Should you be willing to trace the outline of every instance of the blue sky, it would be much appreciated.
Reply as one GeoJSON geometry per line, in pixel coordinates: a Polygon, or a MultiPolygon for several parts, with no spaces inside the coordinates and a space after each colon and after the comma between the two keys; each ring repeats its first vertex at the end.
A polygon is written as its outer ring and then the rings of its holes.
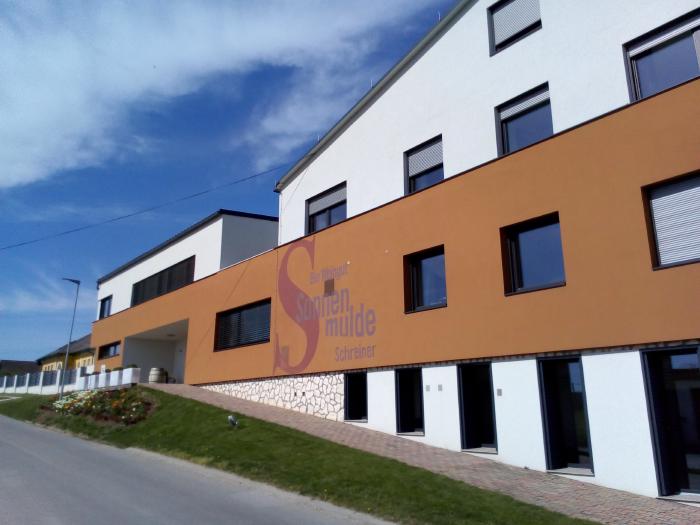
{"type": "MultiPolygon", "coordinates": [[[[106,220],[214,187],[278,165],[291,165],[404,54],[454,5],[455,0],[310,1],[194,2],[7,2],[0,12],[0,69],[3,73],[0,106],[0,248],[106,220]]],[[[88,333],[95,316],[97,278],[221,207],[277,215],[277,196],[271,189],[284,170],[125,220],[25,246],[0,251],[0,359],[34,359],[65,343],[68,335],[74,288],[60,278],[71,277],[82,280],[74,337],[88,333]]]]}

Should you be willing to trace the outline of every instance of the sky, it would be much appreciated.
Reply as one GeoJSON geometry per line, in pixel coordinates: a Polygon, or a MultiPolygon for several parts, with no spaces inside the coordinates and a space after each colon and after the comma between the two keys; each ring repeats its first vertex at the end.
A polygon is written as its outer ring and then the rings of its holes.
{"type": "Polygon", "coordinates": [[[96,315],[96,279],[222,207],[277,216],[278,204],[273,183],[448,12],[456,0],[132,1],[0,1],[0,298],[0,359],[36,359],[67,342],[76,287],[61,278],[81,279],[74,339],[89,332],[96,315]],[[172,204],[160,205],[266,171],[263,175],[172,204]],[[152,211],[96,227],[91,225],[154,207],[152,211]],[[11,246],[46,237],[50,238],[16,247],[11,246]],[[64,236],[56,233],[89,227],[64,236]]]}

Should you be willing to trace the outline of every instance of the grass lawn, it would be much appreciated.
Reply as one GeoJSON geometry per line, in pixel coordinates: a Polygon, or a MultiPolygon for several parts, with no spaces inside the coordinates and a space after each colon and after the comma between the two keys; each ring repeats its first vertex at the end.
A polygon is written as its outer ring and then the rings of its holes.
{"type": "Polygon", "coordinates": [[[422,469],[323,440],[289,428],[243,416],[239,416],[239,427],[229,427],[226,417],[229,413],[219,408],[154,390],[144,390],[155,402],[157,407],[146,420],[131,426],[99,423],[81,416],[62,416],[39,408],[51,398],[43,396],[24,396],[20,399],[0,403],[0,414],[23,420],[42,423],[121,447],[137,447],[173,456],[228,471],[305,495],[402,523],[467,524],[563,524],[586,523],[538,507],[517,501],[507,496],[483,490],[422,469]]]}

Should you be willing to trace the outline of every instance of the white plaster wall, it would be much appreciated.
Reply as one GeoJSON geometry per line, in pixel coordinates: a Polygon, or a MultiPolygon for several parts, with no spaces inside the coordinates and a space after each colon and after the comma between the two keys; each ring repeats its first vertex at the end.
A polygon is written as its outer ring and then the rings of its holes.
{"type": "Polygon", "coordinates": [[[632,352],[586,355],[582,357],[593,461],[595,476],[591,481],[607,486],[655,497],[658,492],[640,354],[632,352]]]}
{"type": "Polygon", "coordinates": [[[391,370],[368,371],[367,376],[368,410],[368,420],[366,426],[372,429],[392,434],[396,433],[395,383],[395,374],[393,369],[391,370]]]}
{"type": "Polygon", "coordinates": [[[543,430],[539,394],[537,363],[534,358],[510,361],[500,361],[492,363],[492,370],[496,419],[498,459],[513,465],[540,470],[546,470],[543,430]],[[500,388],[502,395],[497,395],[500,388]]]}
{"type": "Polygon", "coordinates": [[[148,378],[151,368],[155,367],[164,368],[170,377],[174,374],[175,354],[175,342],[142,339],[134,338],[126,338],[124,346],[124,350],[123,362],[125,367],[135,363],[140,369],[141,376],[140,378],[141,382],[148,382],[148,378]]]}
{"type": "Polygon", "coordinates": [[[404,195],[403,151],[439,134],[443,136],[445,175],[450,176],[497,157],[494,107],[544,82],[549,82],[554,131],[558,132],[629,103],[622,45],[634,38],[698,7],[698,0],[587,0],[540,0],[543,28],[491,58],[489,51],[486,9],[496,0],[480,0],[465,13],[462,18],[338,138],[283,190],[279,201],[280,219],[279,241],[283,243],[304,235],[305,200],[346,180],[349,217],[404,195]]]}
{"type": "Polygon", "coordinates": [[[425,434],[423,442],[431,445],[454,450],[461,450],[460,418],[459,413],[459,398],[456,365],[448,366],[434,366],[424,367],[422,371],[423,377],[424,414],[425,434]]]}
{"type": "Polygon", "coordinates": [[[222,235],[220,269],[274,248],[277,244],[278,228],[278,222],[276,221],[233,215],[224,215],[222,235]]]}
{"type": "Polygon", "coordinates": [[[223,220],[219,218],[201,229],[105,282],[99,285],[97,310],[96,319],[99,315],[99,301],[112,294],[112,314],[130,307],[133,284],[190,257],[195,255],[195,264],[194,279],[197,280],[217,272],[220,268],[223,220]]]}

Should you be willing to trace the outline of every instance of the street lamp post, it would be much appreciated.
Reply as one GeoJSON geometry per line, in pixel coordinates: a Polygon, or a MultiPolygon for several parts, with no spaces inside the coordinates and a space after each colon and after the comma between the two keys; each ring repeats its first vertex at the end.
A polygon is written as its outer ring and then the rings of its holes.
{"type": "Polygon", "coordinates": [[[79,280],[68,278],[63,278],[63,280],[71,282],[77,285],[72,318],[68,341],[65,355],[63,368],[61,372],[60,371],[61,377],[59,395],[59,399],[61,399],[63,395],[64,388],[65,382],[65,377],[67,370],[69,355],[70,348],[72,337],[77,306],[78,296],[81,282],[79,280]]]}

